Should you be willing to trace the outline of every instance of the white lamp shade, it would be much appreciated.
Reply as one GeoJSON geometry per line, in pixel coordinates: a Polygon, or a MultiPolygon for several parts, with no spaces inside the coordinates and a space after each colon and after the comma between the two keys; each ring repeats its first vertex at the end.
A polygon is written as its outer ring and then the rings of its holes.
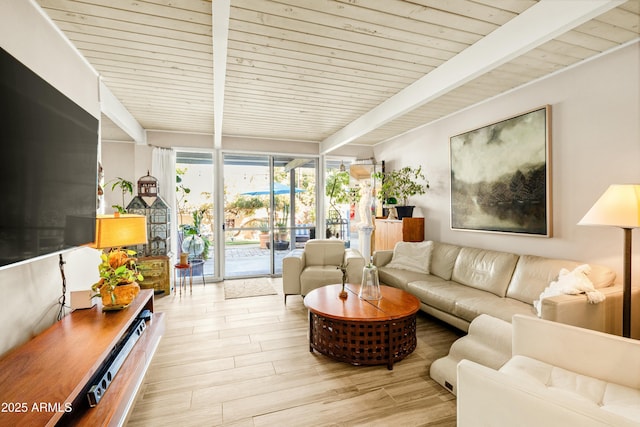
{"type": "Polygon", "coordinates": [[[128,246],[147,243],[147,230],[146,217],[142,215],[124,214],[119,216],[109,215],[97,215],[96,222],[96,239],[92,247],[100,249],[128,246]]]}
{"type": "Polygon", "coordinates": [[[595,203],[578,224],[583,225],[614,226],[624,228],[635,228],[640,227],[640,184],[630,184],[628,185],[611,185],[599,199],[595,203]]]}

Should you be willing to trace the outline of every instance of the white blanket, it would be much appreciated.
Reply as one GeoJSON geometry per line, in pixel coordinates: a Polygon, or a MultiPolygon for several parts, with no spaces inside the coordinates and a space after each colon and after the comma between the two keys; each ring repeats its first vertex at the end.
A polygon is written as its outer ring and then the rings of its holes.
{"type": "Polygon", "coordinates": [[[590,265],[585,264],[577,267],[572,271],[565,269],[561,269],[557,280],[552,282],[541,294],[538,300],[534,301],[533,304],[539,317],[541,316],[541,303],[544,298],[564,294],[569,294],[573,295],[582,293],[586,294],[589,303],[595,304],[605,300],[605,295],[595,289],[588,276],[591,271],[590,265]]]}

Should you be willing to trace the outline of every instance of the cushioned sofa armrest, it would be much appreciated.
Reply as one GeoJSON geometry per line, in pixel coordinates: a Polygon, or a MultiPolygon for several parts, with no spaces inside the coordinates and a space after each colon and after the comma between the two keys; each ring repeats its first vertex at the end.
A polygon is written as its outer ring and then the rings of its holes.
{"type": "Polygon", "coordinates": [[[376,267],[380,267],[385,265],[389,263],[392,259],[393,255],[393,250],[378,250],[380,251],[375,251],[373,255],[373,263],[376,267]]]}
{"type": "MultiPolygon", "coordinates": [[[[615,285],[609,287],[597,289],[605,295],[606,299],[598,304],[590,304],[585,294],[573,295],[559,295],[542,299],[541,318],[575,326],[618,335],[622,333],[622,298],[623,294],[622,285],[615,285]]],[[[635,288],[632,294],[632,306],[640,306],[640,288],[635,288]]],[[[632,336],[640,338],[640,321],[632,326],[632,336]]]]}
{"type": "Polygon", "coordinates": [[[634,426],[634,423],[620,416],[593,407],[579,400],[557,394],[552,395],[544,388],[525,383],[506,374],[464,359],[457,366],[457,427],[500,426],[538,427],[543,426],[579,426],[584,427],[607,426],[634,426]]]}
{"type": "Polygon", "coordinates": [[[352,283],[360,284],[362,279],[362,275],[365,264],[365,259],[358,250],[349,248],[345,250],[344,258],[344,262],[347,268],[347,282],[352,283]]]}
{"type": "Polygon", "coordinates": [[[303,249],[297,249],[290,252],[283,258],[282,271],[283,291],[285,295],[299,295],[301,292],[301,288],[300,275],[305,265],[305,257],[303,249]]]}
{"type": "Polygon", "coordinates": [[[512,320],[513,331],[512,340],[512,354],[524,356],[564,369],[583,375],[640,390],[640,341],[559,323],[547,321],[530,316],[515,315],[512,320]]]}

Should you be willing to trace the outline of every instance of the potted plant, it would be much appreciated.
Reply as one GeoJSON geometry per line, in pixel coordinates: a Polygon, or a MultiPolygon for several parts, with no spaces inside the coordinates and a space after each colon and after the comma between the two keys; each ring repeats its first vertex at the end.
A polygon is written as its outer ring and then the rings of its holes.
{"type": "Polygon", "coordinates": [[[396,210],[398,214],[398,219],[405,217],[411,217],[414,206],[408,205],[408,198],[412,196],[425,194],[430,185],[422,172],[421,166],[414,168],[406,166],[401,169],[383,173],[379,172],[375,173],[374,177],[381,180],[381,186],[376,196],[383,204],[394,204],[389,202],[399,201],[396,210]]]}
{"type": "Polygon", "coordinates": [[[133,194],[133,183],[130,181],[124,179],[124,178],[119,177],[109,182],[112,183],[111,189],[115,192],[116,187],[120,188],[122,196],[122,205],[112,205],[113,208],[117,210],[118,213],[123,214],[127,213],[124,205],[125,203],[125,193],[133,194]]]}
{"type": "Polygon", "coordinates": [[[287,228],[287,222],[276,222],[277,233],[275,234],[274,245],[275,250],[285,250],[289,248],[289,244],[287,228]]]}
{"type": "Polygon", "coordinates": [[[259,224],[259,246],[261,249],[265,249],[269,246],[268,245],[270,239],[269,232],[269,227],[267,222],[262,220],[259,224]]]}
{"type": "Polygon", "coordinates": [[[341,206],[346,204],[351,205],[356,203],[360,200],[361,196],[359,187],[350,187],[350,176],[348,172],[335,169],[330,171],[326,178],[325,187],[325,195],[329,198],[330,214],[329,212],[330,222],[332,218],[336,220],[338,226],[338,230],[331,230],[332,227],[327,226],[326,234],[326,238],[336,235],[344,240],[348,237],[340,234],[342,231],[343,235],[346,231],[342,229],[343,219],[341,206]]]}
{"type": "Polygon", "coordinates": [[[201,233],[201,227],[206,208],[201,208],[192,212],[193,225],[184,224],[180,226],[183,234],[183,238],[181,246],[181,250],[189,254],[189,258],[192,259],[202,256],[202,259],[207,260],[209,256],[209,251],[211,244],[211,242],[208,237],[201,233]]]}
{"type": "Polygon", "coordinates": [[[92,290],[100,295],[103,303],[103,310],[112,310],[125,308],[130,304],[141,289],[136,281],[140,281],[144,279],[141,273],[138,272],[135,255],[135,251],[123,249],[115,249],[107,253],[103,252],[101,255],[101,262],[99,266],[100,281],[92,285],[92,290]]]}

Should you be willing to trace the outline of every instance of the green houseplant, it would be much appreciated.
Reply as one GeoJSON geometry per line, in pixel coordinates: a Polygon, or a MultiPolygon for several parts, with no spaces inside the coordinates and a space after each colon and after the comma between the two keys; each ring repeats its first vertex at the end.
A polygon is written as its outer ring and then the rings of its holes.
{"type": "Polygon", "coordinates": [[[184,224],[180,226],[183,234],[183,238],[181,248],[183,251],[189,253],[190,258],[195,258],[201,256],[203,260],[208,260],[211,243],[208,237],[201,232],[202,221],[207,208],[202,208],[193,211],[192,214],[193,225],[184,224]]]}
{"type": "Polygon", "coordinates": [[[130,181],[124,179],[124,178],[119,177],[109,182],[112,184],[111,188],[114,192],[116,188],[120,189],[122,197],[122,205],[112,205],[113,208],[117,210],[121,214],[126,214],[125,201],[125,197],[126,193],[133,194],[133,183],[130,181]]]}
{"type": "MultiPolygon", "coordinates": [[[[325,185],[325,194],[328,198],[330,209],[330,216],[334,215],[339,228],[343,221],[341,207],[337,205],[348,205],[359,202],[361,195],[359,187],[350,187],[350,176],[348,172],[335,169],[329,172],[326,178],[325,185]]],[[[345,231],[341,229],[333,230],[328,227],[326,232],[327,237],[345,231]]]]}
{"type": "Polygon", "coordinates": [[[104,310],[115,309],[120,309],[128,306],[140,290],[138,283],[135,281],[141,281],[145,278],[138,271],[135,255],[135,251],[123,249],[114,249],[107,253],[103,252],[101,255],[101,262],[99,265],[99,272],[100,280],[96,283],[92,285],[92,290],[101,296],[104,310]]]}
{"type": "Polygon", "coordinates": [[[387,172],[378,172],[374,174],[374,177],[381,180],[381,185],[376,197],[384,204],[394,204],[393,201],[399,201],[399,205],[395,209],[401,208],[398,212],[398,218],[400,219],[404,216],[410,216],[414,206],[408,206],[408,199],[412,196],[425,194],[429,187],[429,183],[426,179],[422,171],[422,167],[413,168],[408,165],[400,169],[387,172]],[[408,212],[403,215],[401,213],[402,207],[409,207],[408,212]]]}

